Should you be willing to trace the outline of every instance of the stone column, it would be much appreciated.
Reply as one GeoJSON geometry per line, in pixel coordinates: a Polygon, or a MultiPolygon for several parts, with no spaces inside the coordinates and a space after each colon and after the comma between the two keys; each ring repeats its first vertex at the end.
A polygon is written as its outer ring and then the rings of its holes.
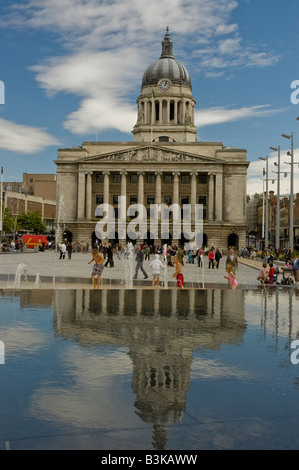
{"type": "Polygon", "coordinates": [[[92,216],[92,172],[87,172],[86,191],[86,219],[90,220],[92,216]]]}
{"type": "Polygon", "coordinates": [[[177,124],[178,122],[178,102],[179,101],[175,100],[174,105],[174,123],[177,124]]]}
{"type": "Polygon", "coordinates": [[[80,219],[84,219],[85,215],[85,173],[83,172],[79,172],[78,175],[78,187],[77,208],[77,218],[80,219]]]}
{"type": "Polygon", "coordinates": [[[175,204],[179,204],[179,177],[180,173],[178,172],[174,172],[173,174],[172,172],[173,178],[173,203],[175,204]]]}
{"type": "Polygon", "coordinates": [[[197,192],[196,189],[196,180],[198,173],[196,172],[191,172],[191,223],[194,224],[195,222],[195,208],[197,192]]]}
{"type": "Polygon", "coordinates": [[[155,123],[155,101],[156,100],[152,99],[151,104],[152,104],[151,109],[151,125],[154,125],[155,123]]]}
{"type": "Polygon", "coordinates": [[[121,245],[127,244],[126,243],[126,227],[127,207],[127,172],[124,170],[120,172],[121,176],[121,212],[119,207],[118,222],[118,229],[119,241],[121,245]],[[124,206],[123,203],[123,198],[125,201],[124,206]]]}
{"type": "Polygon", "coordinates": [[[174,172],[173,175],[174,180],[173,183],[173,204],[174,204],[178,205],[174,208],[173,215],[173,232],[174,230],[173,237],[173,244],[177,245],[179,240],[179,234],[181,230],[181,222],[180,224],[181,218],[180,210],[179,193],[179,177],[180,173],[178,172],[174,172]]]}
{"type": "Polygon", "coordinates": [[[166,122],[168,126],[170,122],[170,101],[171,100],[167,99],[167,120],[166,122]]]}
{"type": "Polygon", "coordinates": [[[110,173],[109,171],[105,171],[103,172],[104,176],[104,204],[108,204],[109,202],[109,177],[110,173]]]}
{"type": "Polygon", "coordinates": [[[159,124],[162,124],[163,122],[163,100],[159,100],[159,124]]]}
{"type": "Polygon", "coordinates": [[[138,172],[138,204],[140,204],[144,205],[144,172],[138,172]]]}
{"type": "Polygon", "coordinates": [[[145,101],[144,106],[144,124],[147,125],[149,121],[148,116],[148,101],[145,101]]]}
{"type": "Polygon", "coordinates": [[[215,189],[215,218],[218,222],[223,220],[223,175],[222,173],[220,174],[216,174],[215,189]]]}
{"type": "Polygon", "coordinates": [[[209,192],[208,211],[208,219],[209,221],[213,221],[214,219],[214,174],[209,174],[209,192]]]}
{"type": "Polygon", "coordinates": [[[157,172],[155,173],[156,179],[156,188],[155,203],[159,205],[162,203],[162,191],[161,180],[162,172],[157,172]]]}

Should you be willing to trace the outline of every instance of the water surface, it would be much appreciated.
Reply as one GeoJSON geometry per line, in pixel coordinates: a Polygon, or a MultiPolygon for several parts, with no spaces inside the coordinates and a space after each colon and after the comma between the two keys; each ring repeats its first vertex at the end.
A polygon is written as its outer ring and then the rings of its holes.
{"type": "Polygon", "coordinates": [[[125,449],[161,450],[242,449],[297,449],[299,444],[297,429],[299,414],[299,367],[290,362],[291,343],[299,334],[299,297],[296,289],[251,291],[243,290],[142,290],[45,290],[33,289],[20,291],[2,290],[0,298],[0,339],[5,344],[5,364],[0,364],[0,394],[1,404],[0,449],[125,449]]]}

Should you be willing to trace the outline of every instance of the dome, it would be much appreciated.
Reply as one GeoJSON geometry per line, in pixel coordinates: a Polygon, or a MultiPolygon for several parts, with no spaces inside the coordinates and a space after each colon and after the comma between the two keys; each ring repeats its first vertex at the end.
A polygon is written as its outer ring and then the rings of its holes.
{"type": "Polygon", "coordinates": [[[172,50],[172,46],[173,44],[170,37],[168,33],[168,27],[162,45],[162,53],[159,59],[149,66],[144,73],[142,81],[142,87],[148,85],[152,85],[157,84],[159,80],[163,78],[167,78],[174,83],[186,85],[191,88],[191,80],[188,72],[185,66],[173,57],[172,50]]]}

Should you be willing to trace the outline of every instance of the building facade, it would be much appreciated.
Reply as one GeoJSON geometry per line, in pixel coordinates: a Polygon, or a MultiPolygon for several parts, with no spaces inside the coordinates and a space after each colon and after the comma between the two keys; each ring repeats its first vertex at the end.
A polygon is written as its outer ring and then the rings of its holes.
{"type": "MultiPolygon", "coordinates": [[[[83,142],[81,146],[58,150],[57,164],[57,220],[62,224],[67,238],[94,243],[97,235],[96,224],[100,219],[96,210],[102,204],[108,204],[115,209],[115,230],[107,234],[106,238],[124,244],[132,238],[119,232],[119,196],[123,196],[126,209],[137,203],[144,206],[149,220],[151,205],[179,206],[190,205],[192,230],[197,226],[195,204],[203,207],[203,245],[208,246],[220,246],[224,250],[233,247],[245,246],[246,232],[246,185],[248,164],[245,150],[223,146],[222,142],[197,142],[194,120],[195,100],[192,94],[191,80],[186,67],[174,58],[172,41],[167,29],[162,45],[161,57],[146,69],[143,76],[140,95],[137,99],[137,121],[132,131],[133,142],[83,142]]],[[[183,218],[181,218],[181,233],[173,232],[171,223],[167,232],[160,220],[158,233],[152,234],[149,226],[137,239],[142,242],[184,244],[183,218]]],[[[130,223],[131,217],[126,213],[126,224],[130,223]]]]}

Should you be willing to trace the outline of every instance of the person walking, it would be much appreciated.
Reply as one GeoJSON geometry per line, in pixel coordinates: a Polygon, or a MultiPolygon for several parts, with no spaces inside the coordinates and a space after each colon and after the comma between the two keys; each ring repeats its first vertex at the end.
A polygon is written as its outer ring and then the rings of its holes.
{"type": "Polygon", "coordinates": [[[113,254],[113,249],[111,244],[109,241],[107,248],[107,260],[104,266],[107,267],[109,263],[110,267],[114,267],[113,254]]]}
{"type": "Polygon", "coordinates": [[[210,250],[208,255],[209,265],[209,270],[212,266],[212,269],[214,269],[214,263],[215,255],[214,250],[212,247],[211,250],[210,250]]]}
{"type": "Polygon", "coordinates": [[[70,241],[67,245],[68,259],[71,259],[72,254],[73,250],[73,247],[71,242],[70,241]]]}
{"type": "Polygon", "coordinates": [[[220,260],[222,257],[222,255],[219,249],[220,248],[217,248],[215,254],[216,268],[219,269],[219,266],[220,260]]]}
{"type": "Polygon", "coordinates": [[[139,269],[141,269],[141,270],[144,275],[144,279],[147,279],[148,277],[147,273],[146,272],[143,267],[144,253],[142,249],[141,251],[141,247],[139,244],[137,247],[136,260],[137,264],[136,265],[135,275],[134,275],[133,279],[137,279],[137,277],[139,269]]]}
{"type": "Polygon", "coordinates": [[[65,259],[66,251],[66,246],[64,242],[63,241],[60,247],[60,258],[58,259],[65,259]]]}
{"type": "Polygon", "coordinates": [[[238,284],[235,274],[233,272],[233,268],[232,266],[228,264],[226,267],[226,271],[228,274],[228,276],[224,276],[225,280],[226,278],[230,284],[232,288],[232,290],[235,290],[237,288],[238,284]]]}

